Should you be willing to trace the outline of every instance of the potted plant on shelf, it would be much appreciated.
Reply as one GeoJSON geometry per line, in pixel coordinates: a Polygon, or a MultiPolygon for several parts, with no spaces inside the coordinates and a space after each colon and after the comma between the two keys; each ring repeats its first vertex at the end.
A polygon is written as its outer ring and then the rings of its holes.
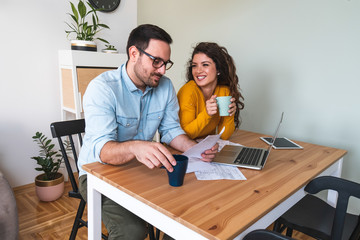
{"type": "Polygon", "coordinates": [[[48,139],[42,132],[38,132],[32,137],[33,141],[37,143],[40,149],[39,152],[39,156],[31,157],[31,159],[37,160],[37,164],[41,167],[36,167],[35,170],[44,172],[35,178],[36,193],[40,200],[45,201],[53,201],[61,197],[64,191],[64,177],[62,173],[58,172],[60,166],[63,158],[61,152],[58,150],[54,150],[54,145],[51,139],[48,139]]]}
{"type": "Polygon", "coordinates": [[[106,48],[102,50],[102,52],[107,53],[118,53],[117,48],[116,50],[115,46],[108,44],[109,45],[105,44],[105,46],[106,48]]]}
{"type": "Polygon", "coordinates": [[[101,24],[98,17],[97,12],[102,9],[96,9],[88,2],[86,2],[90,9],[87,8],[84,2],[80,0],[76,8],[74,4],[70,2],[72,13],[68,13],[73,21],[70,23],[66,23],[71,30],[65,30],[68,38],[70,34],[75,34],[76,38],[73,40],[71,40],[71,49],[76,50],[97,51],[97,46],[94,40],[96,39],[101,41],[105,43],[109,43],[107,40],[94,36],[103,29],[111,29],[105,24],[101,24]],[[92,24],[87,21],[87,17],[92,19],[92,24]]]}

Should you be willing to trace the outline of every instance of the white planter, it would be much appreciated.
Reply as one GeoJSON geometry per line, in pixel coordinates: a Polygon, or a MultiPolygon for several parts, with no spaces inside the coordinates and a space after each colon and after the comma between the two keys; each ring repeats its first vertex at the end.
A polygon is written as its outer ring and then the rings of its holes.
{"type": "Polygon", "coordinates": [[[102,52],[107,53],[116,53],[117,55],[118,51],[116,50],[109,50],[103,49],[102,52]]]}
{"type": "Polygon", "coordinates": [[[75,50],[90,51],[97,51],[97,47],[96,43],[92,41],[76,40],[71,40],[71,50],[75,50]]]}

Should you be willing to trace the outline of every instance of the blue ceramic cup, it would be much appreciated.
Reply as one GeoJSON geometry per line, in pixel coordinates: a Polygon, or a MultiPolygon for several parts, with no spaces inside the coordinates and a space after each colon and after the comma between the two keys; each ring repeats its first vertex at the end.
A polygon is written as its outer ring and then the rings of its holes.
{"type": "Polygon", "coordinates": [[[169,185],[173,186],[174,187],[182,186],[186,172],[188,164],[188,157],[184,155],[173,155],[176,161],[177,162],[175,166],[173,166],[173,172],[171,172],[167,171],[169,181],[169,185]]]}

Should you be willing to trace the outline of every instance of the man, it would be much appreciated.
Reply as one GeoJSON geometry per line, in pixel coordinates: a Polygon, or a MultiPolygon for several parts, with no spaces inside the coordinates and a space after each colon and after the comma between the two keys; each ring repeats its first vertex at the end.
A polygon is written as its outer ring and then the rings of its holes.
{"type": "MultiPolygon", "coordinates": [[[[157,129],[161,136],[161,141],[180,151],[184,152],[197,143],[188,137],[180,127],[178,115],[179,108],[175,91],[171,82],[164,74],[173,64],[170,59],[170,46],[172,39],[162,28],[147,24],[138,26],[130,34],[127,45],[128,61],[116,70],[106,72],[91,81],[84,96],[84,109],[86,125],[86,131],[78,163],[80,172],[79,185],[82,196],[86,199],[87,181],[86,173],[81,165],[97,161],[108,164],[119,165],[131,161],[137,160],[151,169],[163,166],[171,172],[176,162],[172,155],[164,145],[152,141],[157,129]]],[[[102,202],[102,219],[109,233],[109,239],[145,239],[147,232],[145,222],[133,214],[104,196],[102,202]]],[[[212,149],[206,150],[202,155],[204,161],[211,161],[217,151],[218,146],[216,144],[212,149]]]]}

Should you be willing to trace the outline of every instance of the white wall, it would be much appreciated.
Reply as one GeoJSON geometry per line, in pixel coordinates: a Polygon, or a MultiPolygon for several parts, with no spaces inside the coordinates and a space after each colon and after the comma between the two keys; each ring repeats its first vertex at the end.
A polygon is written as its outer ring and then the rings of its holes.
{"type": "MultiPolygon", "coordinates": [[[[179,1],[157,0],[138,0],[138,24],[151,23],[159,25],[169,32],[173,38],[172,59],[176,65],[166,73],[173,81],[176,89],[183,85],[185,77],[185,66],[195,43],[202,41],[214,41],[226,47],[235,60],[241,87],[245,100],[245,109],[241,112],[242,122],[241,129],[272,134],[282,111],[286,112],[280,135],[294,139],[348,150],[343,167],[343,177],[360,183],[360,149],[359,145],[360,127],[360,113],[359,109],[360,97],[360,0],[228,0],[224,1],[208,0],[185,0],[179,1]]],[[[352,211],[360,212],[360,200],[351,204],[352,211]]]]}
{"type": "MultiPolygon", "coordinates": [[[[104,30],[102,36],[123,52],[129,32],[139,23],[154,23],[166,29],[173,36],[172,59],[176,65],[167,73],[173,80],[177,89],[184,83],[185,65],[190,55],[192,46],[198,41],[215,41],[227,47],[237,65],[241,88],[245,98],[245,109],[241,114],[243,122],[240,128],[248,130],[271,134],[282,110],[286,112],[285,119],[280,134],[295,139],[349,150],[343,166],[343,177],[360,183],[360,151],[357,138],[360,134],[359,90],[360,86],[360,0],[233,0],[219,1],[215,0],[179,1],[157,0],[122,0],[118,9],[112,13],[100,14],[101,20],[110,26],[112,30],[104,30]]],[[[34,169],[36,163],[29,157],[37,155],[37,147],[30,137],[38,130],[50,136],[49,123],[60,120],[60,104],[57,50],[70,48],[65,32],[67,15],[70,10],[68,1],[47,0],[25,1],[2,0],[0,11],[0,20],[2,27],[0,42],[0,169],[9,180],[13,187],[33,182],[37,173],[34,169]]],[[[351,208],[360,212],[360,203],[354,201],[351,208]]]]}
{"type": "MultiPolygon", "coordinates": [[[[69,1],[45,0],[28,1],[24,0],[15,1],[7,0],[2,0],[0,11],[1,32],[0,43],[0,135],[0,169],[6,176],[13,187],[34,182],[35,176],[40,173],[33,170],[37,163],[29,157],[38,155],[38,148],[31,138],[39,130],[51,138],[49,126],[51,122],[61,120],[60,107],[60,88],[58,64],[58,49],[70,49],[70,43],[66,38],[65,28],[67,28],[65,22],[69,20],[67,13],[71,11],[69,1]]],[[[99,36],[104,38],[117,47],[120,52],[124,52],[129,33],[137,24],[137,1],[131,0],[122,0],[120,6],[113,13],[99,13],[100,20],[111,28],[110,30],[105,29],[99,36]]],[[[98,51],[104,48],[104,44],[98,43],[98,51]]],[[[72,1],[77,4],[77,0],[72,1]]]]}

